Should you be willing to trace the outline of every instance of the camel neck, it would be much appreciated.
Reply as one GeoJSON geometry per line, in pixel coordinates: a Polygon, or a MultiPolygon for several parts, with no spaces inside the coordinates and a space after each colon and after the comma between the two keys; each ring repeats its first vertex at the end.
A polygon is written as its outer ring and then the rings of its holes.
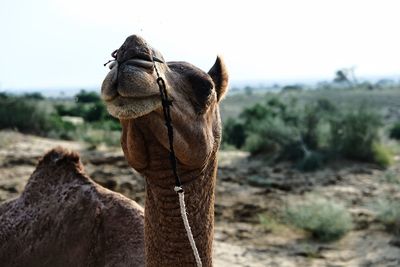
{"type": "MultiPolygon", "coordinates": [[[[177,193],[173,191],[174,178],[172,177],[163,179],[165,181],[170,181],[171,187],[162,186],[158,183],[152,183],[150,176],[146,180],[145,228],[145,246],[146,266],[150,267],[157,266],[196,266],[195,259],[183,223],[180,212],[179,199],[177,193]]],[[[189,183],[183,185],[185,192],[185,199],[189,223],[191,227],[194,239],[204,266],[212,266],[212,250],[214,219],[214,195],[216,171],[216,163],[211,163],[208,167],[189,183]]],[[[190,177],[180,177],[184,180],[189,180],[190,177]]]]}

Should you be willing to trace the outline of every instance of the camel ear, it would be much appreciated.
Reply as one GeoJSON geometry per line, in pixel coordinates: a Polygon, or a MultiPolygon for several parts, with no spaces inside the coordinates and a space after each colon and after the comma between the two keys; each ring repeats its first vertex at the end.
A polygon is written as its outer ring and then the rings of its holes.
{"type": "Polygon", "coordinates": [[[220,56],[217,56],[216,62],[215,62],[213,66],[209,71],[208,73],[212,79],[214,83],[218,101],[219,101],[223,98],[227,91],[228,85],[228,81],[229,77],[228,76],[228,72],[225,64],[223,60],[220,56]]]}

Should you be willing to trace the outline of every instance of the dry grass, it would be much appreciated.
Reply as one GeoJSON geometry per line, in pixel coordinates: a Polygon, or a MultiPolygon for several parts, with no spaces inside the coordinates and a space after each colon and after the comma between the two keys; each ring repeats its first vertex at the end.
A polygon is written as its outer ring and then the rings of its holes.
{"type": "Polygon", "coordinates": [[[20,133],[16,132],[17,131],[5,130],[1,130],[0,133],[0,148],[6,148],[10,146],[12,144],[18,142],[22,138],[20,133]]]}

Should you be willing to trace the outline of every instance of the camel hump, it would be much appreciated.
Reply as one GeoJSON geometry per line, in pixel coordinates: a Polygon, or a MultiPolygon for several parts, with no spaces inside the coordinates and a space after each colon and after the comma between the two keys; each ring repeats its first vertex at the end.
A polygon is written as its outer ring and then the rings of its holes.
{"type": "Polygon", "coordinates": [[[35,173],[39,171],[44,176],[53,176],[50,174],[44,174],[43,171],[47,171],[52,170],[53,172],[69,174],[68,173],[84,173],[84,168],[80,160],[80,155],[76,152],[59,146],[52,149],[45,154],[39,161],[36,167],[35,173]]]}
{"type": "Polygon", "coordinates": [[[61,147],[55,147],[44,155],[39,161],[27,184],[23,193],[25,197],[37,194],[41,194],[44,192],[51,192],[55,189],[63,188],[67,185],[77,185],[86,184],[91,180],[84,173],[84,169],[78,153],[61,147]]]}
{"type": "Polygon", "coordinates": [[[58,165],[71,163],[74,164],[79,164],[80,166],[80,158],[78,153],[74,151],[69,150],[60,146],[54,148],[49,151],[43,156],[39,162],[39,166],[42,165],[58,165]]]}

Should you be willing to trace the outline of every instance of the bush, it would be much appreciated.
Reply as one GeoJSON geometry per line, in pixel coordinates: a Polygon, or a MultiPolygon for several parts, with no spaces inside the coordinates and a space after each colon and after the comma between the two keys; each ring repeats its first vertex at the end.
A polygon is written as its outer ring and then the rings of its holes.
{"type": "Polygon", "coordinates": [[[256,155],[262,153],[271,152],[275,152],[276,149],[271,142],[267,142],[269,141],[258,134],[252,133],[246,139],[245,147],[247,151],[251,152],[252,155],[256,155]]]}
{"type": "Polygon", "coordinates": [[[18,97],[9,97],[4,99],[0,99],[0,129],[15,129],[21,132],[45,136],[49,132],[54,129],[58,130],[61,126],[45,107],[36,101],[28,100],[18,97]]]}
{"type": "Polygon", "coordinates": [[[264,105],[258,103],[252,107],[244,109],[239,116],[242,120],[244,125],[246,126],[246,131],[249,131],[257,125],[257,123],[261,121],[269,115],[269,111],[268,110],[264,105]]]}
{"type": "Polygon", "coordinates": [[[393,139],[400,140],[400,123],[397,123],[395,124],[390,128],[389,137],[393,139]]]}
{"type": "Polygon", "coordinates": [[[6,94],[0,94],[0,129],[12,129],[25,133],[59,139],[74,140],[79,140],[87,142],[93,147],[102,144],[112,146],[119,145],[120,141],[120,134],[121,126],[117,119],[113,118],[106,112],[106,108],[102,102],[94,102],[86,103],[89,101],[100,101],[99,96],[95,93],[91,93],[81,92],[78,97],[82,103],[71,103],[54,105],[54,102],[44,99],[42,95],[36,93],[17,96],[6,94]],[[68,121],[63,120],[61,116],[67,116],[82,117],[86,123],[82,125],[76,125],[68,121]]]}
{"type": "Polygon", "coordinates": [[[330,122],[331,134],[331,138],[330,143],[331,149],[340,155],[350,159],[366,161],[374,161],[374,144],[379,142],[379,136],[378,132],[383,123],[381,118],[378,114],[361,107],[356,111],[338,115],[336,118],[332,118],[330,122]]]}
{"type": "Polygon", "coordinates": [[[101,102],[101,99],[97,92],[88,92],[84,90],[81,90],[75,97],[77,103],[94,103],[101,102]]]}
{"type": "Polygon", "coordinates": [[[23,96],[23,98],[27,99],[36,100],[44,100],[45,98],[41,93],[37,92],[32,92],[34,93],[25,93],[23,96]]]}
{"type": "Polygon", "coordinates": [[[258,104],[244,110],[240,115],[241,123],[236,121],[230,120],[226,123],[225,134],[227,135],[226,142],[232,144],[237,144],[233,133],[240,133],[240,142],[245,138],[244,146],[252,155],[261,154],[266,154],[278,160],[286,160],[293,161],[301,170],[314,170],[322,166],[322,154],[318,152],[321,146],[327,143],[322,137],[326,132],[326,114],[337,109],[330,101],[323,99],[302,108],[299,107],[295,98],[290,99],[286,101],[276,97],[268,98],[264,105],[258,104]],[[236,127],[236,131],[232,131],[236,127]]]}
{"type": "Polygon", "coordinates": [[[379,165],[381,167],[386,168],[393,164],[394,161],[392,152],[386,147],[381,144],[377,143],[374,143],[372,146],[373,161],[379,165]]]}
{"type": "Polygon", "coordinates": [[[310,105],[306,105],[303,112],[304,114],[302,120],[302,128],[301,130],[302,134],[302,138],[305,144],[307,144],[307,147],[311,149],[317,149],[319,146],[319,140],[318,127],[321,119],[321,115],[318,111],[318,107],[310,105]]]}
{"type": "Polygon", "coordinates": [[[110,116],[110,118],[106,117],[106,119],[101,121],[97,121],[90,123],[91,127],[94,129],[109,131],[118,131],[120,132],[122,128],[121,129],[121,125],[118,120],[115,119],[110,116]]]}
{"type": "Polygon", "coordinates": [[[237,148],[241,148],[245,142],[246,136],[244,125],[234,119],[230,118],[225,122],[223,129],[223,142],[234,145],[237,148]]]}
{"type": "Polygon", "coordinates": [[[9,94],[4,92],[0,92],[0,99],[8,99],[9,98],[9,94]]]}
{"type": "Polygon", "coordinates": [[[352,223],[351,216],[344,206],[340,204],[326,200],[322,198],[309,196],[303,203],[292,205],[287,208],[284,216],[287,222],[299,228],[310,232],[313,237],[319,240],[326,241],[331,241],[339,239],[352,229],[352,223]]]}
{"type": "Polygon", "coordinates": [[[329,133],[330,132],[325,129],[329,129],[329,120],[337,114],[337,107],[329,100],[321,98],[314,103],[306,104],[302,110],[298,110],[297,112],[299,119],[298,127],[301,133],[302,139],[304,143],[308,149],[317,150],[322,148],[325,144],[324,140],[329,133]]]}
{"type": "Polygon", "coordinates": [[[382,199],[375,203],[373,208],[376,213],[377,220],[381,222],[386,228],[389,232],[392,232],[396,234],[400,234],[400,202],[397,202],[393,200],[383,199],[382,201],[382,199]]]}
{"type": "Polygon", "coordinates": [[[323,138],[321,137],[324,133],[322,130],[325,122],[323,114],[335,109],[333,105],[330,101],[319,101],[315,104],[307,105],[302,109],[297,106],[297,102],[294,98],[287,104],[276,98],[268,100],[264,109],[258,105],[246,110],[241,116],[245,119],[245,123],[247,135],[245,146],[252,154],[264,153],[268,154],[275,153],[278,160],[287,160],[294,161],[299,168],[303,170],[314,170],[322,166],[322,160],[321,153],[313,152],[319,149],[323,143],[323,138]],[[265,112],[262,116],[261,111],[265,112]],[[254,119],[250,117],[254,115],[254,119]]]}
{"type": "Polygon", "coordinates": [[[310,171],[314,171],[322,167],[324,160],[324,158],[322,154],[317,152],[312,151],[307,153],[306,153],[304,157],[297,163],[297,168],[300,170],[305,172],[310,171]]]}
{"type": "Polygon", "coordinates": [[[59,116],[67,116],[82,117],[85,121],[90,123],[95,122],[100,122],[109,121],[118,122],[118,120],[110,116],[107,111],[105,104],[101,100],[98,94],[94,92],[87,92],[83,90],[75,96],[76,100],[76,103],[67,105],[61,104],[55,105],[55,108],[59,116]]]}
{"type": "Polygon", "coordinates": [[[78,104],[71,105],[67,106],[68,105],[58,104],[60,105],[55,105],[55,107],[56,111],[59,116],[67,116],[80,117],[84,118],[87,112],[89,111],[90,105],[78,104]]]}
{"type": "Polygon", "coordinates": [[[38,96],[34,95],[28,99],[24,96],[20,97],[14,96],[9,96],[6,98],[0,99],[0,129],[12,129],[20,132],[53,138],[59,138],[69,140],[75,139],[75,133],[76,127],[72,123],[64,121],[56,114],[52,113],[51,104],[50,106],[47,102],[35,100],[38,96]]]}
{"type": "Polygon", "coordinates": [[[276,153],[278,157],[288,159],[296,159],[302,156],[303,154],[302,148],[298,144],[296,129],[286,124],[279,118],[266,119],[253,126],[253,130],[246,139],[245,148],[254,155],[256,154],[263,153],[267,154],[276,153]]]}
{"type": "Polygon", "coordinates": [[[88,109],[83,115],[84,120],[88,122],[91,122],[104,120],[108,113],[107,113],[105,105],[101,102],[97,102],[97,103],[92,104],[88,109]]]}
{"type": "Polygon", "coordinates": [[[388,167],[392,162],[391,152],[380,143],[379,129],[384,124],[381,116],[375,112],[367,109],[364,105],[355,109],[351,108],[341,112],[334,103],[326,99],[321,99],[301,106],[295,98],[288,99],[273,97],[266,100],[264,104],[259,103],[244,110],[240,115],[238,120],[229,119],[224,128],[224,142],[241,148],[244,141],[244,148],[249,151],[252,155],[265,154],[272,159],[292,161],[300,170],[311,171],[322,167],[324,163],[334,155],[350,159],[376,163],[382,167],[388,167]]]}

